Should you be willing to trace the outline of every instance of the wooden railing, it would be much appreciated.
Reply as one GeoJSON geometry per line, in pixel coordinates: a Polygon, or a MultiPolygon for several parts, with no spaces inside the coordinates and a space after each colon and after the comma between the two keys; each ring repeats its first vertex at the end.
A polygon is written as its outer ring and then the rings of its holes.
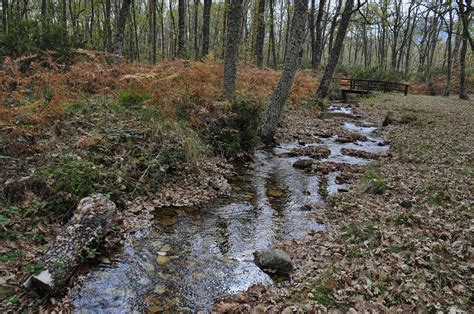
{"type": "Polygon", "coordinates": [[[350,92],[359,93],[367,93],[371,91],[392,92],[394,91],[399,92],[403,92],[405,96],[408,94],[409,84],[383,81],[375,80],[357,79],[343,78],[334,78],[333,81],[337,81],[340,88],[343,93],[352,93],[350,92]]]}

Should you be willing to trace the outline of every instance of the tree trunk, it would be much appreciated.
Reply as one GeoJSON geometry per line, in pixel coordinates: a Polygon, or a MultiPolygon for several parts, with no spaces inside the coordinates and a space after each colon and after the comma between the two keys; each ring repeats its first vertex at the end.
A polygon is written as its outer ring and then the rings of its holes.
{"type": "Polygon", "coordinates": [[[194,59],[197,60],[199,59],[199,43],[198,24],[198,12],[200,1],[201,0],[194,0],[194,12],[193,29],[194,37],[193,35],[194,43],[194,59]]]}
{"type": "Polygon", "coordinates": [[[316,69],[315,64],[315,60],[316,56],[315,55],[316,48],[315,29],[315,22],[314,18],[315,12],[315,0],[311,0],[310,15],[309,13],[308,25],[310,36],[311,66],[312,70],[315,71],[316,69]]]}
{"type": "Polygon", "coordinates": [[[274,0],[270,0],[270,35],[269,33],[270,38],[271,50],[272,62],[272,66],[275,70],[277,67],[277,60],[276,47],[274,29],[274,0]]]}
{"type": "Polygon", "coordinates": [[[319,99],[323,99],[327,96],[333,75],[337,65],[342,48],[344,39],[349,25],[353,7],[353,0],[347,0],[344,8],[335,40],[334,47],[330,50],[330,54],[329,59],[319,86],[316,97],[319,99]]]}
{"type": "Polygon", "coordinates": [[[446,79],[446,86],[444,91],[443,96],[449,96],[451,87],[451,82],[452,60],[452,33],[454,29],[454,26],[452,10],[452,3],[450,0],[449,5],[449,19],[447,25],[448,31],[447,29],[446,51],[446,56],[445,60],[447,61],[447,67],[446,72],[447,70],[446,79]]]}
{"type": "Polygon", "coordinates": [[[110,0],[106,0],[105,2],[104,0],[104,26],[105,30],[104,39],[104,49],[108,52],[112,52],[112,37],[111,16],[111,2],[110,0]]]}
{"type": "Polygon", "coordinates": [[[8,0],[2,0],[2,22],[3,32],[6,33],[7,33],[8,27],[8,0]]]}
{"type": "Polygon", "coordinates": [[[151,31],[152,41],[151,39],[152,49],[152,54],[151,58],[152,64],[156,64],[157,46],[157,27],[156,18],[157,20],[156,14],[157,10],[156,1],[158,0],[151,0],[151,27],[152,27],[151,31]]]}
{"type": "Polygon", "coordinates": [[[224,65],[223,92],[226,99],[231,99],[234,97],[236,85],[237,66],[238,60],[241,22],[242,14],[242,6],[243,0],[229,0],[230,4],[227,14],[227,26],[225,50],[224,65]]]}
{"type": "Polygon", "coordinates": [[[322,24],[324,12],[325,0],[320,0],[319,3],[318,13],[317,18],[315,24],[315,46],[313,52],[314,58],[312,63],[312,67],[315,71],[320,66],[323,49],[323,31],[322,24]]]}
{"type": "Polygon", "coordinates": [[[110,226],[114,223],[117,218],[117,210],[116,206],[109,198],[102,194],[95,194],[90,197],[85,198],[80,201],[75,213],[71,219],[62,229],[46,253],[40,260],[39,264],[44,268],[38,275],[31,275],[24,284],[25,287],[31,287],[44,292],[58,292],[66,286],[68,280],[72,276],[83,259],[85,253],[94,246],[104,237],[110,226]]]}
{"type": "Polygon", "coordinates": [[[125,25],[128,17],[130,6],[132,0],[124,0],[119,14],[117,25],[117,29],[115,41],[115,62],[118,63],[120,62],[120,58],[122,57],[124,41],[124,35],[125,25]]]}
{"type": "Polygon", "coordinates": [[[460,75],[459,80],[459,98],[464,100],[468,100],[470,98],[469,97],[466,90],[466,73],[465,69],[466,65],[466,58],[468,41],[467,37],[463,34],[467,31],[465,29],[463,32],[462,44],[461,42],[460,58],[459,65],[460,70],[459,75],[460,75]]]}
{"type": "Polygon", "coordinates": [[[282,111],[290,93],[295,74],[300,62],[301,53],[305,32],[307,0],[295,0],[295,6],[293,16],[291,23],[291,40],[284,68],[281,76],[274,91],[267,110],[261,125],[259,129],[259,133],[264,142],[268,143],[272,141],[278,125],[282,111]]]}
{"type": "Polygon", "coordinates": [[[257,0],[257,7],[256,22],[255,20],[256,26],[256,35],[255,39],[254,52],[257,67],[262,67],[263,61],[263,50],[265,35],[265,8],[266,0],[257,0]]]}
{"type": "Polygon", "coordinates": [[[178,50],[177,52],[178,58],[184,58],[185,33],[185,18],[186,20],[185,11],[185,0],[178,0],[178,50]]]}
{"type": "Polygon", "coordinates": [[[202,48],[201,57],[205,57],[209,53],[210,29],[210,13],[212,4],[212,0],[204,0],[203,15],[202,37],[202,48]]]}

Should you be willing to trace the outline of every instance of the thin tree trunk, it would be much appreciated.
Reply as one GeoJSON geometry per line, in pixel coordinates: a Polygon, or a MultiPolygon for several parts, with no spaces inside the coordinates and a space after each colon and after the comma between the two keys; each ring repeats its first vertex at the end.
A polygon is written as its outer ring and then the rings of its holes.
{"type": "Polygon", "coordinates": [[[316,71],[319,66],[321,62],[322,55],[323,49],[323,31],[322,24],[324,12],[325,0],[320,0],[319,3],[318,13],[317,18],[315,24],[315,44],[313,52],[314,58],[312,66],[312,67],[316,71]]]}
{"type": "Polygon", "coordinates": [[[194,19],[193,23],[194,33],[193,40],[194,38],[194,59],[197,60],[199,59],[199,43],[198,24],[198,12],[200,0],[194,0],[194,19]]]}
{"type": "Polygon", "coordinates": [[[256,22],[255,20],[256,26],[256,36],[255,40],[254,53],[257,67],[262,67],[263,61],[263,50],[265,35],[265,8],[266,0],[257,0],[257,7],[256,22]]]}
{"type": "Polygon", "coordinates": [[[447,33],[446,50],[446,56],[445,60],[447,61],[447,67],[446,72],[447,70],[446,79],[446,86],[444,91],[443,96],[449,96],[451,87],[451,83],[452,61],[452,34],[454,26],[452,10],[452,3],[450,0],[449,5],[449,21],[447,24],[448,29],[447,33]]]}
{"type": "Polygon", "coordinates": [[[291,40],[284,68],[281,76],[274,91],[267,110],[261,125],[259,129],[259,133],[264,142],[268,143],[272,141],[275,133],[285,104],[289,96],[296,71],[299,65],[301,56],[302,44],[304,40],[306,19],[307,0],[295,0],[295,7],[291,24],[291,40]]]}
{"type": "Polygon", "coordinates": [[[152,56],[151,60],[153,64],[156,64],[157,46],[157,25],[156,21],[157,17],[156,15],[157,11],[156,0],[151,0],[151,7],[152,31],[151,29],[152,37],[152,56]]]}
{"type": "Polygon", "coordinates": [[[212,4],[212,0],[204,0],[203,15],[202,37],[202,48],[201,57],[206,57],[209,52],[210,31],[210,13],[212,4]]]}
{"type": "Polygon", "coordinates": [[[132,0],[124,0],[122,4],[122,5],[119,16],[117,26],[117,30],[115,40],[115,62],[119,64],[123,51],[124,39],[124,35],[125,25],[128,17],[130,6],[132,0]]]}
{"type": "Polygon", "coordinates": [[[113,47],[112,46],[112,37],[111,16],[111,2],[110,0],[106,0],[105,2],[104,0],[104,26],[105,30],[104,41],[104,47],[107,52],[112,52],[113,47]]]}
{"type": "Polygon", "coordinates": [[[316,70],[315,61],[316,58],[315,54],[316,48],[315,27],[315,0],[311,0],[310,15],[309,13],[308,24],[310,37],[311,65],[312,70],[314,71],[316,70]]]}
{"type": "Polygon", "coordinates": [[[242,17],[242,6],[243,0],[229,0],[230,3],[228,12],[227,23],[227,29],[225,50],[224,65],[223,92],[226,99],[232,99],[235,93],[236,85],[237,68],[239,49],[241,21],[242,17]]]}
{"type": "Polygon", "coordinates": [[[272,61],[272,66],[275,70],[277,67],[277,60],[276,47],[274,29],[274,0],[270,0],[270,35],[269,33],[270,38],[271,50],[272,61]]]}
{"type": "Polygon", "coordinates": [[[185,0],[178,0],[178,50],[177,52],[178,58],[184,58],[185,33],[185,18],[186,20],[185,11],[185,0]]]}
{"type": "Polygon", "coordinates": [[[330,54],[327,65],[319,86],[316,96],[319,99],[323,99],[327,96],[334,72],[338,63],[339,58],[343,45],[344,40],[350,21],[352,13],[354,0],[347,0],[344,8],[335,40],[334,47],[330,50],[330,54]]]}
{"type": "Polygon", "coordinates": [[[8,29],[8,0],[2,0],[2,20],[3,32],[6,33],[7,33],[8,29]]]}

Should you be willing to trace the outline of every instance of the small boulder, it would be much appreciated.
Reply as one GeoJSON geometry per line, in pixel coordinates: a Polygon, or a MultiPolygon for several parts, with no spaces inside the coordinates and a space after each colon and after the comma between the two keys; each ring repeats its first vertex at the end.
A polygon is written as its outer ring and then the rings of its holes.
{"type": "Polygon", "coordinates": [[[293,165],[294,168],[300,169],[304,169],[309,168],[314,164],[315,164],[315,161],[311,159],[299,159],[301,160],[297,160],[293,165]]]}
{"type": "Polygon", "coordinates": [[[254,261],[256,265],[264,271],[274,273],[287,274],[293,270],[294,266],[290,256],[286,252],[276,249],[266,249],[254,252],[254,261]]]}

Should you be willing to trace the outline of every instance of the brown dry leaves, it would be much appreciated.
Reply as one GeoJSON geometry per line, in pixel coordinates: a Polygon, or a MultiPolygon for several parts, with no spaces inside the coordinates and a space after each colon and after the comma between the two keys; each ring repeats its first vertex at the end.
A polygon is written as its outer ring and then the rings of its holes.
{"type": "Polygon", "coordinates": [[[299,243],[283,244],[295,261],[297,269],[290,283],[279,288],[252,287],[249,291],[225,299],[216,304],[216,310],[230,303],[233,310],[248,312],[255,308],[264,306],[267,311],[279,312],[289,308],[306,311],[331,308],[364,310],[395,311],[467,309],[472,308],[472,239],[474,188],[474,132],[472,128],[474,117],[473,103],[440,97],[384,95],[376,99],[374,108],[362,105],[360,109],[373,122],[380,125],[389,110],[399,119],[408,114],[416,117],[411,123],[391,125],[384,130],[389,136],[391,143],[391,158],[382,159],[381,176],[390,188],[380,195],[366,194],[365,183],[357,183],[353,192],[334,197],[325,217],[331,226],[328,232],[318,233],[299,243]]]}

